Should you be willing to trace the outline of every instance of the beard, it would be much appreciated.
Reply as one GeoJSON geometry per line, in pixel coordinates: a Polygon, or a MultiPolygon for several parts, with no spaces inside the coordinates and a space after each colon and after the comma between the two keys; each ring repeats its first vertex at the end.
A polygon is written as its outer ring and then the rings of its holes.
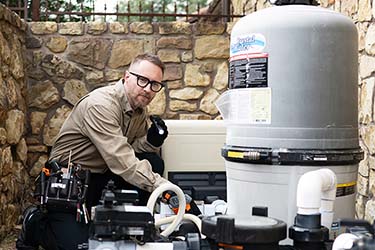
{"type": "Polygon", "coordinates": [[[139,94],[136,99],[137,100],[136,102],[137,106],[143,108],[147,106],[152,100],[153,99],[152,96],[146,93],[141,93],[143,94],[139,94]]]}

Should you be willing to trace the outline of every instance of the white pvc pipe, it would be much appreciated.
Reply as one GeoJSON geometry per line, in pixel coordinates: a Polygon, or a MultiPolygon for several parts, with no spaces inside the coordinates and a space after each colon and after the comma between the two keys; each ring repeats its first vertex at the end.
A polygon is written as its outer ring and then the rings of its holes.
{"type": "Polygon", "coordinates": [[[149,208],[152,213],[153,213],[156,202],[158,198],[163,192],[167,191],[171,191],[175,192],[178,198],[179,202],[179,207],[177,215],[174,219],[175,219],[161,234],[162,236],[167,237],[175,230],[183,218],[185,212],[186,206],[186,201],[185,196],[181,189],[177,186],[171,183],[166,183],[161,185],[153,191],[147,203],[148,210],[149,208]]]}
{"type": "Polygon", "coordinates": [[[333,206],[336,196],[336,186],[337,182],[335,173],[329,169],[319,169],[319,170],[308,172],[303,175],[299,180],[297,188],[297,200],[298,214],[307,215],[317,214],[321,213],[321,225],[322,225],[328,228],[331,228],[333,217],[333,206]]]}
{"type": "MultiPolygon", "coordinates": [[[[185,220],[189,220],[193,222],[198,228],[200,233],[202,232],[201,231],[202,223],[200,219],[196,216],[192,214],[184,214],[183,219],[185,220]]],[[[159,228],[161,225],[170,223],[174,220],[177,215],[174,215],[166,217],[160,219],[155,223],[155,227],[159,228]]],[[[206,236],[202,234],[201,234],[201,238],[204,239],[206,236]]]]}
{"type": "Polygon", "coordinates": [[[215,208],[215,214],[219,213],[223,214],[223,215],[227,213],[227,203],[223,200],[216,200],[212,202],[212,204],[215,208]]]}
{"type": "Polygon", "coordinates": [[[345,234],[340,234],[335,240],[332,247],[332,250],[348,250],[352,248],[354,243],[359,237],[355,235],[348,233],[343,233],[345,234]]]}

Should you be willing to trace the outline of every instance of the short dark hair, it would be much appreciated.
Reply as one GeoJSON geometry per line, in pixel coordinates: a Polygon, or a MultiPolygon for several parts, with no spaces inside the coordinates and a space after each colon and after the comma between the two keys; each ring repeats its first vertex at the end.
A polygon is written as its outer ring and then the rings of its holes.
{"type": "Polygon", "coordinates": [[[163,62],[162,62],[158,56],[150,53],[144,53],[146,54],[141,54],[136,56],[131,63],[130,67],[133,65],[137,64],[141,61],[146,61],[150,62],[154,64],[160,68],[161,68],[163,74],[164,74],[165,66],[163,62]]]}

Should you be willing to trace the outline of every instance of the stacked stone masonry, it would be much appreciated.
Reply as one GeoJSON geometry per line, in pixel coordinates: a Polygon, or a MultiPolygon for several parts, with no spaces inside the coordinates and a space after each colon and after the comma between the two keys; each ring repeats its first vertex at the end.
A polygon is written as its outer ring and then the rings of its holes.
{"type": "Polygon", "coordinates": [[[13,229],[24,206],[24,201],[29,199],[30,179],[27,169],[26,158],[27,160],[26,129],[27,106],[25,99],[27,90],[25,78],[25,62],[24,58],[25,46],[25,33],[27,25],[14,13],[0,4],[0,240],[6,236],[11,228],[13,229]]]}
{"type": "MultiPolygon", "coordinates": [[[[167,66],[164,78],[168,86],[157,95],[150,107],[150,113],[160,115],[166,119],[216,119],[220,117],[213,103],[227,88],[229,45],[229,36],[234,23],[202,23],[190,24],[182,22],[160,23],[146,23],[142,22],[126,23],[79,23],[32,22],[26,25],[20,18],[0,4],[0,240],[14,227],[22,210],[27,204],[31,190],[31,181],[39,172],[47,158],[50,148],[63,122],[79,98],[95,88],[113,83],[120,79],[134,56],[139,53],[148,52],[158,54],[167,66]]],[[[321,6],[343,13],[353,19],[359,30],[359,124],[361,145],[366,154],[365,159],[360,163],[356,209],[357,217],[372,221],[375,217],[375,120],[374,103],[375,71],[375,2],[368,0],[320,0],[321,6]]],[[[266,0],[231,0],[236,14],[241,14],[244,6],[247,14],[270,6],[266,0]]]]}

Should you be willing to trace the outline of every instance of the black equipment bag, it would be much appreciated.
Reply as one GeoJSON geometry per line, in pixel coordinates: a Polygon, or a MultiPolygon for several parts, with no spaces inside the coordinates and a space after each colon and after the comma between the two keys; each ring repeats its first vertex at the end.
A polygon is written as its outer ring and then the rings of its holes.
{"type": "Polygon", "coordinates": [[[45,207],[49,211],[57,211],[66,212],[70,211],[74,212],[82,210],[82,207],[85,203],[90,177],[90,171],[84,169],[78,164],[71,163],[68,167],[64,167],[55,161],[50,161],[45,165],[36,181],[36,189],[34,195],[40,202],[41,206],[45,207]]]}

